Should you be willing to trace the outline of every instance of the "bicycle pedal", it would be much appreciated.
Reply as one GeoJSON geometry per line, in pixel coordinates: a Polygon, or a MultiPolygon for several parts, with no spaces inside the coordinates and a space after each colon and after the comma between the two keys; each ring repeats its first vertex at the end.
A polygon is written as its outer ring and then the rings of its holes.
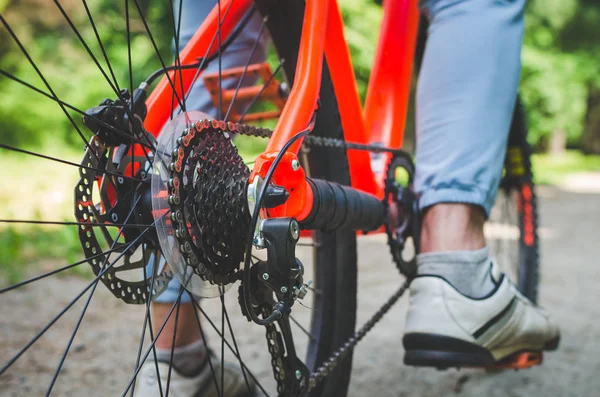
{"type": "Polygon", "coordinates": [[[241,67],[229,68],[219,72],[203,74],[203,79],[205,86],[209,92],[213,103],[216,108],[221,107],[223,116],[229,113],[229,120],[237,122],[241,120],[246,123],[262,120],[274,119],[279,117],[287,99],[288,91],[287,84],[277,81],[268,63],[259,63],[241,67]],[[260,83],[253,85],[243,85],[238,88],[238,83],[243,77],[245,81],[252,77],[256,78],[260,83]],[[268,103],[267,110],[261,110],[249,112],[246,107],[252,108],[256,103],[268,103]],[[233,80],[233,88],[227,89],[224,81],[233,80]],[[230,108],[231,102],[235,102],[234,106],[230,108]]]}
{"type": "Polygon", "coordinates": [[[491,369],[526,369],[541,364],[543,360],[543,352],[524,352],[516,353],[496,363],[491,369]]]}

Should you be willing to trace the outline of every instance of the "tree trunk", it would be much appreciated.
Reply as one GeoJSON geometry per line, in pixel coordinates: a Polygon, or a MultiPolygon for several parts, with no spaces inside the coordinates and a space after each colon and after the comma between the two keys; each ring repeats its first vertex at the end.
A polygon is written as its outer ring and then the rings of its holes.
{"type": "Polygon", "coordinates": [[[588,95],[587,109],[581,146],[582,151],[587,154],[600,154],[600,88],[590,88],[588,95]]]}
{"type": "Polygon", "coordinates": [[[553,131],[550,140],[550,144],[549,153],[556,156],[559,155],[564,154],[566,147],[567,142],[565,130],[558,128],[553,131]]]}

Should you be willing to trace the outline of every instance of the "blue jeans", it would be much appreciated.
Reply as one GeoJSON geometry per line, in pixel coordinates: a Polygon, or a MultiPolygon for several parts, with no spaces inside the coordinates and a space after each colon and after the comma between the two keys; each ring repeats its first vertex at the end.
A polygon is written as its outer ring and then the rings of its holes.
{"type": "MultiPolygon", "coordinates": [[[[520,55],[524,26],[523,19],[525,0],[421,0],[420,8],[430,21],[427,43],[418,82],[416,109],[417,143],[415,188],[418,194],[421,209],[440,203],[467,203],[481,206],[488,214],[493,206],[501,175],[510,124],[518,88],[520,69],[520,55]]],[[[261,25],[261,19],[257,14],[223,56],[223,68],[245,65],[261,25]]],[[[215,1],[183,0],[181,47],[182,49],[214,5],[215,1]]],[[[209,95],[200,81],[193,87],[187,109],[201,110],[212,115],[216,114],[209,95]]],[[[174,302],[179,294],[179,282],[173,279],[165,292],[156,301],[174,302]]],[[[253,57],[253,63],[265,60],[267,41],[263,34],[260,45],[253,57]]],[[[219,66],[215,63],[207,69],[215,72],[219,66]]]]}
{"type": "Polygon", "coordinates": [[[466,203],[479,205],[489,214],[495,199],[501,175],[511,120],[517,93],[520,71],[520,55],[524,26],[523,19],[525,0],[428,0],[421,3],[421,9],[428,16],[430,23],[426,47],[418,83],[416,109],[416,170],[415,187],[420,196],[419,203],[421,209],[440,203],[466,203]]]}

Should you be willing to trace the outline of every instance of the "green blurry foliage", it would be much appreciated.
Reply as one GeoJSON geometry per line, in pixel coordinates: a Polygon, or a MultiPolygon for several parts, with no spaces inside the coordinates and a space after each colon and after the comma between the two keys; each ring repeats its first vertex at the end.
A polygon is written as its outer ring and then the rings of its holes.
{"type": "MultiPolygon", "coordinates": [[[[116,97],[102,73],[93,61],[54,3],[40,0],[8,0],[2,13],[58,97],[65,102],[83,110],[96,105],[105,97],[116,97]]],[[[20,146],[38,146],[50,140],[83,145],[82,141],[57,103],[5,77],[0,75],[0,142],[20,146]]],[[[128,53],[125,17],[125,2],[103,0],[87,2],[116,78],[122,88],[129,86],[128,53]]],[[[141,80],[160,66],[134,2],[130,0],[129,9],[131,20],[131,51],[133,55],[133,84],[137,86],[141,80]]],[[[0,68],[32,85],[50,93],[3,25],[0,29],[0,68]]],[[[168,2],[140,0],[141,10],[148,20],[166,63],[171,63],[171,54],[172,18],[168,2]]],[[[78,0],[62,0],[61,4],[107,75],[111,75],[82,2],[78,0]]],[[[80,125],[81,116],[75,112],[70,112],[74,120],[80,125]]]]}
{"type": "MultiPolygon", "coordinates": [[[[522,86],[521,91],[529,112],[532,143],[536,144],[557,130],[564,131],[571,146],[577,146],[582,133],[587,94],[592,87],[600,87],[599,58],[600,1],[592,0],[529,0],[526,15],[527,27],[524,40],[522,86]]],[[[115,97],[104,78],[53,3],[41,0],[0,0],[0,10],[11,25],[60,98],[81,109],[93,106],[106,97],[115,97]]],[[[50,139],[80,145],[82,141],[63,114],[57,104],[0,75],[0,141],[13,145],[38,146],[50,139]]],[[[383,10],[371,0],[339,0],[345,24],[345,32],[353,62],[360,96],[364,99],[383,10]]],[[[97,0],[88,4],[120,86],[129,86],[125,21],[125,1],[97,0]]],[[[131,50],[133,54],[133,85],[137,84],[160,65],[134,3],[129,1],[131,21],[131,50]]],[[[172,14],[167,1],[138,0],[166,64],[171,62],[172,14]]],[[[0,68],[48,92],[44,85],[4,28],[0,28],[0,68]]],[[[82,3],[78,0],[61,0],[62,4],[108,75],[108,70],[82,3]]],[[[73,113],[73,117],[79,124],[80,116],[73,113]]]]}
{"type": "Polygon", "coordinates": [[[379,30],[382,18],[382,7],[375,4],[375,2],[370,0],[339,0],[342,15],[345,25],[344,33],[348,44],[355,72],[359,94],[363,100],[366,96],[366,92],[372,64],[375,55],[376,45],[379,34],[379,30]]]}
{"type": "MultiPolygon", "coordinates": [[[[571,146],[579,146],[587,110],[587,96],[590,91],[600,89],[600,0],[529,0],[526,12],[526,30],[524,39],[521,93],[529,112],[530,142],[539,147],[554,131],[563,130],[571,146]]],[[[58,96],[66,102],[82,110],[95,106],[104,98],[115,98],[115,94],[53,2],[45,0],[0,0],[0,13],[9,23],[58,96]]],[[[83,142],[55,102],[0,75],[0,143],[37,150],[66,158],[65,145],[83,147],[83,142]]],[[[61,258],[67,264],[82,258],[75,227],[4,227],[0,229],[0,284],[17,282],[20,278],[25,264],[61,258]]],[[[360,96],[364,101],[383,10],[371,0],[338,0],[345,23],[345,33],[353,63],[360,96]]],[[[120,87],[129,87],[129,69],[125,11],[125,1],[96,0],[87,2],[120,87]]],[[[129,0],[133,85],[137,86],[146,77],[161,66],[133,0],[129,0]]],[[[172,44],[173,28],[170,1],[138,0],[142,13],[147,19],[160,53],[166,64],[172,63],[172,44]]],[[[0,69],[14,75],[45,92],[49,92],[5,28],[0,25],[0,69]]],[[[554,183],[556,176],[574,170],[598,170],[599,160],[568,151],[560,160],[544,156],[533,159],[539,182],[554,183]]],[[[106,73],[110,73],[81,0],[59,0],[106,73]]],[[[34,178],[46,178],[43,172],[31,172],[31,164],[25,165],[0,151],[3,169],[8,174],[17,174],[10,166],[29,171],[30,196],[43,197],[44,184],[34,178]]],[[[239,136],[236,142],[245,160],[250,162],[264,147],[264,141],[239,136]]],[[[11,214],[16,219],[29,216],[21,211],[11,214]]],[[[80,125],[81,115],[71,112],[73,119],[80,125]]],[[[271,50],[269,60],[275,61],[276,55],[271,50]]],[[[80,271],[90,271],[84,264],[80,271]]],[[[30,205],[26,199],[21,205],[30,205]]],[[[88,140],[89,133],[82,129],[88,140]]]]}
{"type": "MultiPolygon", "coordinates": [[[[77,226],[44,228],[36,227],[28,227],[22,228],[10,226],[0,229],[0,241],[2,241],[2,249],[0,249],[0,288],[7,285],[11,285],[23,279],[26,273],[25,269],[34,264],[43,267],[45,261],[54,263],[58,260],[64,262],[63,266],[82,260],[80,241],[77,236],[77,226]]],[[[77,266],[71,269],[70,274],[87,274],[91,272],[84,262],[81,266],[77,266]]]]}
{"type": "Polygon", "coordinates": [[[555,131],[562,130],[566,135],[568,144],[573,147],[578,147],[587,110],[587,98],[589,90],[600,86],[600,43],[598,36],[600,25],[600,3],[595,0],[529,0],[526,16],[526,31],[524,39],[521,92],[528,111],[530,131],[529,141],[534,145],[541,143],[555,131]]]}

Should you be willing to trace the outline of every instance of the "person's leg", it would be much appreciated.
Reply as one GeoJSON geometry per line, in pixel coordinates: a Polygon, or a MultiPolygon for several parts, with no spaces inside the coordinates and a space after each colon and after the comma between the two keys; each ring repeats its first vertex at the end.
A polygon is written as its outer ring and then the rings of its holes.
{"type": "MultiPolygon", "coordinates": [[[[256,12],[240,34],[222,54],[221,65],[222,70],[246,64],[250,58],[251,63],[265,61],[268,42],[267,32],[263,30],[261,35],[262,16],[256,12]],[[252,54],[252,49],[257,39],[259,43],[252,54]]],[[[174,8],[175,22],[181,14],[181,27],[178,47],[180,51],[184,48],[209,13],[217,2],[215,1],[182,0],[180,9],[180,1],[174,1],[174,8]]],[[[176,347],[192,343],[201,337],[196,322],[193,306],[189,299],[189,295],[183,293],[179,319],[180,325],[177,332],[176,347]]],[[[186,106],[188,110],[200,110],[213,117],[217,117],[217,112],[205,87],[200,77],[190,91],[186,106]]],[[[180,283],[175,279],[169,283],[167,291],[160,296],[152,306],[153,317],[157,319],[152,323],[159,327],[179,293],[180,283]]],[[[174,315],[172,317],[166,328],[157,341],[157,347],[165,347],[170,349],[172,341],[174,315]]],[[[204,73],[210,73],[218,71],[219,65],[216,61],[208,65],[204,73]]],[[[245,85],[254,84],[256,80],[249,76],[243,80],[245,85]]],[[[228,79],[227,84],[228,88],[236,87],[237,82],[228,79]]]]}
{"type": "Polygon", "coordinates": [[[403,341],[406,350],[405,363],[412,365],[439,366],[489,366],[523,349],[537,352],[558,345],[558,331],[544,312],[525,299],[490,260],[483,232],[483,226],[494,202],[501,174],[510,124],[518,87],[525,0],[428,0],[421,4],[430,21],[428,37],[417,90],[417,138],[415,187],[423,213],[420,252],[417,258],[417,275],[411,285],[410,303],[403,341]]]}
{"type": "Polygon", "coordinates": [[[481,252],[475,251],[485,247],[483,225],[495,199],[503,164],[511,118],[516,98],[520,71],[520,54],[523,31],[523,16],[524,0],[429,0],[421,4],[430,21],[429,32],[418,85],[417,98],[417,114],[416,189],[420,196],[420,206],[423,212],[420,259],[431,267],[433,262],[445,262],[444,256],[429,253],[464,251],[474,252],[473,260],[478,263],[481,272],[468,271],[472,276],[459,275],[453,265],[439,270],[448,278],[460,278],[455,284],[470,284],[471,279],[477,279],[479,291],[468,290],[477,295],[485,295],[493,287],[493,283],[482,283],[481,279],[485,272],[481,252]]]}
{"type": "MultiPolygon", "coordinates": [[[[169,362],[171,354],[173,348],[173,363],[179,372],[188,376],[196,375],[202,370],[206,355],[205,345],[201,341],[201,334],[197,322],[194,305],[188,293],[184,292],[181,296],[181,304],[179,310],[177,330],[175,333],[175,315],[172,313],[156,341],[157,360],[164,362],[169,362]],[[175,341],[172,340],[175,334],[175,341]]],[[[179,297],[181,285],[177,279],[172,279],[166,290],[151,303],[151,312],[153,331],[156,336],[172,307],[179,297]]]]}
{"type": "MultiPolygon", "coordinates": [[[[221,59],[221,70],[265,61],[269,41],[267,29],[263,28],[261,33],[262,18],[257,10],[239,35],[228,47],[223,53],[221,59]],[[258,43],[254,51],[252,50],[258,39],[258,43]]],[[[179,47],[180,51],[184,48],[213,7],[217,3],[216,0],[182,0],[182,25],[180,34],[179,47]]],[[[218,112],[211,100],[210,96],[203,83],[201,75],[190,91],[186,104],[187,110],[197,110],[206,113],[212,117],[218,117],[218,112]]],[[[209,64],[203,73],[211,74],[219,72],[219,62],[215,61],[209,64]]],[[[226,79],[222,85],[223,89],[233,89],[237,87],[238,81],[231,79],[226,79]]],[[[257,76],[246,75],[242,85],[254,85],[257,80],[257,76]]],[[[179,1],[174,2],[175,20],[180,15],[179,1]]],[[[217,50],[217,41],[215,40],[213,49],[217,50]]]]}
{"type": "MultiPolygon", "coordinates": [[[[194,307],[189,294],[184,293],[181,298],[182,303],[180,307],[175,341],[173,342],[175,315],[171,315],[156,343],[158,361],[167,364],[171,356],[171,349],[174,348],[173,365],[177,370],[177,376],[195,377],[191,387],[188,380],[182,381],[187,391],[180,391],[181,395],[197,395],[197,386],[205,387],[206,381],[204,374],[207,371],[206,360],[208,352],[201,338],[194,307]]],[[[222,54],[221,63],[222,70],[251,63],[263,62],[266,58],[268,35],[264,28],[261,34],[262,17],[257,11],[240,34],[222,54]],[[252,50],[257,39],[259,44],[252,50]]],[[[183,0],[179,10],[179,1],[174,2],[175,22],[181,14],[181,28],[178,46],[181,52],[216,3],[216,0],[183,0]]],[[[173,304],[179,298],[180,284],[177,279],[172,279],[165,291],[152,302],[151,307],[152,322],[155,334],[168,314],[173,304]]],[[[213,117],[217,117],[218,113],[213,104],[209,92],[205,89],[201,75],[190,91],[186,104],[187,110],[200,110],[213,117]]],[[[234,368],[227,367],[225,391],[229,395],[247,391],[243,378],[237,375],[234,368]]],[[[135,391],[139,396],[158,395],[157,385],[147,386],[145,382],[140,382],[141,387],[135,391]]],[[[219,70],[218,62],[212,62],[203,73],[213,73],[219,70]]],[[[154,371],[152,364],[142,373],[147,375],[146,380],[153,379],[154,371]]],[[[228,80],[223,84],[224,88],[236,88],[238,81],[228,80]]],[[[243,85],[255,84],[256,78],[248,75],[244,80],[243,85]]],[[[212,385],[205,389],[205,393],[212,393],[212,385]]]]}

